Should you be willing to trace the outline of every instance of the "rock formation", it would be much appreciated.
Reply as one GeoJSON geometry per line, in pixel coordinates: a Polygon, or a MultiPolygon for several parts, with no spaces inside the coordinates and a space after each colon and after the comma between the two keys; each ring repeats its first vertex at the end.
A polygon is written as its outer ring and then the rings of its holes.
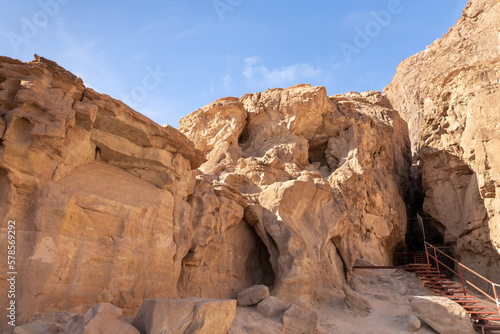
{"type": "MultiPolygon", "coordinates": [[[[160,126],[116,100],[85,87],[81,80],[52,62],[41,58],[27,64],[2,56],[0,60],[0,111],[2,128],[0,146],[0,203],[1,231],[5,236],[8,220],[16,220],[17,322],[22,323],[35,313],[62,310],[81,313],[100,302],[107,302],[124,309],[126,314],[136,313],[144,298],[176,298],[196,295],[230,299],[241,289],[263,282],[263,266],[259,261],[265,257],[265,248],[252,227],[242,220],[247,201],[237,190],[203,176],[196,169],[206,159],[183,134],[172,128],[160,126]]],[[[4,269],[0,274],[2,296],[7,296],[6,273],[4,269]]],[[[7,298],[0,300],[2,310],[6,310],[7,298]]]]}
{"type": "MultiPolygon", "coordinates": [[[[17,332],[120,328],[130,332],[160,332],[165,328],[182,333],[225,332],[234,333],[335,332],[352,326],[359,332],[376,318],[385,334],[409,329],[430,334],[433,320],[414,307],[424,324],[413,316],[407,297],[427,293],[410,274],[392,270],[374,271],[353,269],[355,262],[389,266],[394,249],[404,244],[408,205],[413,199],[409,173],[413,153],[413,187],[421,183],[424,195],[423,211],[465,263],[500,282],[499,252],[500,248],[500,161],[495,154],[500,149],[497,108],[500,97],[500,42],[498,35],[500,8],[499,0],[471,0],[456,26],[427,49],[401,63],[386,95],[375,91],[328,96],[325,87],[302,85],[217,100],[183,118],[179,130],[156,124],[119,101],[85,87],[82,81],[53,62],[37,56],[35,60],[27,63],[0,56],[0,233],[6,235],[8,221],[16,221],[16,300],[18,325],[30,321],[17,332]],[[133,323],[119,318],[137,315],[133,323]]],[[[6,271],[0,271],[0,294],[7,295],[6,271]]],[[[6,299],[1,298],[0,309],[6,310],[6,299]]]]}
{"type": "Polygon", "coordinates": [[[306,306],[316,300],[326,299],[333,287],[340,289],[345,284],[344,267],[349,270],[357,258],[365,258],[377,264],[389,264],[394,247],[403,241],[406,225],[404,196],[408,185],[407,176],[410,150],[406,125],[382,95],[376,92],[358,93],[328,97],[325,88],[299,85],[285,89],[273,89],[262,93],[248,94],[239,99],[233,98],[220,99],[183,118],[179,130],[187,135],[206,156],[208,160],[199,168],[207,175],[241,192],[248,201],[244,219],[253,226],[269,252],[271,265],[276,276],[272,293],[289,302],[300,302],[306,306]]]}
{"type": "Polygon", "coordinates": [[[376,92],[358,93],[328,97],[325,88],[304,85],[219,100],[183,118],[181,129],[194,143],[172,127],[161,127],[118,101],[85,87],[82,81],[53,62],[37,56],[35,61],[26,63],[4,57],[0,59],[0,101],[3,130],[0,149],[0,168],[2,231],[6,229],[8,220],[15,220],[17,228],[18,322],[24,322],[36,313],[63,310],[81,314],[98,303],[106,302],[123,309],[125,314],[134,314],[145,298],[235,298],[239,291],[256,284],[265,284],[285,302],[307,307],[337,294],[346,281],[346,273],[358,257],[380,264],[387,264],[396,245],[403,242],[406,218],[404,196],[408,183],[409,144],[406,125],[381,94],[376,92]]]}
{"type": "Polygon", "coordinates": [[[500,199],[500,161],[497,157],[500,147],[500,138],[498,104],[500,100],[500,41],[499,37],[500,17],[500,2],[493,0],[471,0],[463,12],[463,16],[442,39],[437,40],[425,50],[403,61],[399,66],[392,82],[385,90],[393,106],[408,123],[414,156],[420,167],[415,176],[420,177],[425,197],[423,209],[434,225],[444,236],[444,242],[455,246],[455,251],[461,261],[496,281],[500,281],[500,199]]]}

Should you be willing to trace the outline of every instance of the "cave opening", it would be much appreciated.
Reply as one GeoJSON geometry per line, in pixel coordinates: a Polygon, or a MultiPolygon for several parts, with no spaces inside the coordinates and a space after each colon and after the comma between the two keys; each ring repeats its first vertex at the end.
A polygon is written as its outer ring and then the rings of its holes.
{"type": "Polygon", "coordinates": [[[405,236],[405,241],[404,250],[399,248],[399,251],[418,252],[425,251],[424,240],[434,245],[444,245],[444,227],[437,221],[426,215],[423,208],[425,197],[422,184],[422,167],[420,158],[414,154],[410,172],[410,189],[407,196],[407,230],[405,236]]]}
{"type": "Polygon", "coordinates": [[[245,145],[248,141],[250,137],[249,138],[249,133],[247,127],[245,127],[240,135],[238,139],[238,143],[240,146],[241,147],[245,145]]]}
{"type": "Polygon", "coordinates": [[[271,291],[274,286],[275,282],[275,274],[270,261],[270,254],[264,242],[260,239],[255,231],[253,231],[255,238],[256,242],[255,247],[255,252],[247,258],[245,268],[247,268],[247,275],[251,280],[254,285],[262,284],[267,286],[271,291]]]}

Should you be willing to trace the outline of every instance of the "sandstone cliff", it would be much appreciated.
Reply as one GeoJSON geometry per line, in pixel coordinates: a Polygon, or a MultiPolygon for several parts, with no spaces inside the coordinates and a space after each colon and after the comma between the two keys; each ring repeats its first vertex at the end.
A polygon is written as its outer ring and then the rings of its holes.
{"type": "MultiPolygon", "coordinates": [[[[28,64],[2,56],[0,60],[0,106],[1,124],[0,167],[2,234],[7,229],[7,220],[17,220],[17,294],[18,322],[22,323],[35,313],[62,310],[81,313],[101,302],[108,302],[133,315],[145,298],[180,298],[194,296],[210,298],[234,298],[239,291],[255,284],[265,284],[285,301],[307,306],[338,295],[355,260],[361,258],[388,265],[395,246],[403,242],[406,224],[404,196],[408,186],[407,174],[410,151],[406,124],[378,92],[356,93],[328,97],[325,88],[304,85],[219,100],[183,118],[181,129],[193,142],[174,128],[160,126],[116,100],[85,87],[81,80],[51,61],[38,57],[28,64]]],[[[5,277],[1,275],[2,291],[6,290],[5,277]]]]}
{"type": "Polygon", "coordinates": [[[387,100],[378,92],[356,93],[328,97],[325,88],[300,85],[285,89],[272,89],[262,93],[248,94],[239,99],[231,98],[220,99],[183,118],[179,130],[185,133],[208,158],[200,170],[223,183],[240,191],[248,200],[245,216],[246,221],[253,226],[270,253],[270,262],[276,277],[273,293],[284,300],[309,304],[316,300],[326,299],[345,282],[344,269],[350,270],[356,258],[368,259],[380,265],[389,264],[392,253],[396,245],[403,242],[406,228],[406,216],[404,196],[408,183],[409,142],[406,124],[390,106],[387,100]]]}
{"type": "MultiPolygon", "coordinates": [[[[251,226],[242,220],[246,201],[238,191],[200,176],[197,169],[206,159],[183,134],[172,128],[160,126],[116,100],[85,87],[81,80],[52,62],[39,57],[29,64],[1,56],[0,61],[0,186],[0,203],[1,231],[5,236],[8,220],[16,220],[17,253],[16,258],[18,323],[22,322],[37,312],[64,310],[83,313],[98,302],[105,301],[125,309],[127,313],[136,312],[144,298],[175,298],[187,295],[206,295],[225,298],[233,297],[240,290],[253,284],[264,282],[265,249],[251,226]],[[192,270],[192,265],[203,269],[192,270]]],[[[2,270],[0,277],[2,295],[7,296],[6,271],[2,270]]],[[[7,299],[2,297],[0,307],[5,311],[7,299]]]]}
{"type": "Polygon", "coordinates": [[[498,104],[500,100],[500,2],[493,0],[471,0],[463,12],[463,16],[447,34],[423,51],[403,61],[400,65],[392,82],[385,90],[393,106],[409,124],[410,134],[415,161],[421,166],[414,176],[421,179],[425,197],[423,209],[434,225],[444,236],[445,243],[453,245],[458,256],[466,264],[495,280],[500,282],[500,212],[500,161],[497,156],[500,149],[500,138],[498,104]]]}

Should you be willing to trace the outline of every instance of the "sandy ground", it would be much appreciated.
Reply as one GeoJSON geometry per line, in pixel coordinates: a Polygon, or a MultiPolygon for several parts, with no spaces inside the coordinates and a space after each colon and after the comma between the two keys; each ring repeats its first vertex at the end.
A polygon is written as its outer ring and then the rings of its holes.
{"type": "MultiPolygon", "coordinates": [[[[369,314],[365,316],[357,314],[348,308],[341,295],[337,304],[323,305],[316,310],[320,318],[320,324],[318,334],[340,333],[345,334],[395,334],[408,333],[408,319],[412,312],[408,298],[412,296],[431,295],[429,291],[423,287],[423,283],[413,274],[399,270],[356,270],[352,273],[351,287],[365,298],[373,306],[369,314]]],[[[436,332],[423,323],[421,328],[414,333],[424,334],[436,332]]]]}
{"type": "MultiPolygon", "coordinates": [[[[345,304],[343,293],[339,291],[338,296],[314,308],[319,317],[319,325],[316,334],[390,334],[415,333],[419,334],[436,333],[433,329],[422,323],[422,327],[416,332],[408,332],[408,319],[412,312],[408,298],[412,296],[433,295],[430,291],[423,287],[423,283],[414,274],[399,270],[365,270],[355,269],[352,274],[350,286],[371,304],[372,309],[366,316],[352,310],[345,304]]],[[[238,307],[237,314],[229,334],[283,334],[283,329],[280,317],[272,318],[265,318],[253,307],[238,307]]]]}

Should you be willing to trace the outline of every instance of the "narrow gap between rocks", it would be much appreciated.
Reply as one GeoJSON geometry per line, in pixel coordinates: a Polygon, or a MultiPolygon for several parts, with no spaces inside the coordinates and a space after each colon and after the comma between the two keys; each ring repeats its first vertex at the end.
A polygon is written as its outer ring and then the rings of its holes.
{"type": "Polygon", "coordinates": [[[412,159],[412,163],[409,176],[410,182],[410,190],[407,197],[407,231],[405,237],[405,242],[404,249],[397,249],[397,251],[424,251],[424,232],[426,241],[434,245],[444,245],[443,229],[438,227],[442,226],[439,221],[432,220],[426,215],[423,209],[425,194],[422,185],[422,163],[419,156],[415,154],[412,159]],[[419,216],[422,218],[420,221],[419,216]]]}

